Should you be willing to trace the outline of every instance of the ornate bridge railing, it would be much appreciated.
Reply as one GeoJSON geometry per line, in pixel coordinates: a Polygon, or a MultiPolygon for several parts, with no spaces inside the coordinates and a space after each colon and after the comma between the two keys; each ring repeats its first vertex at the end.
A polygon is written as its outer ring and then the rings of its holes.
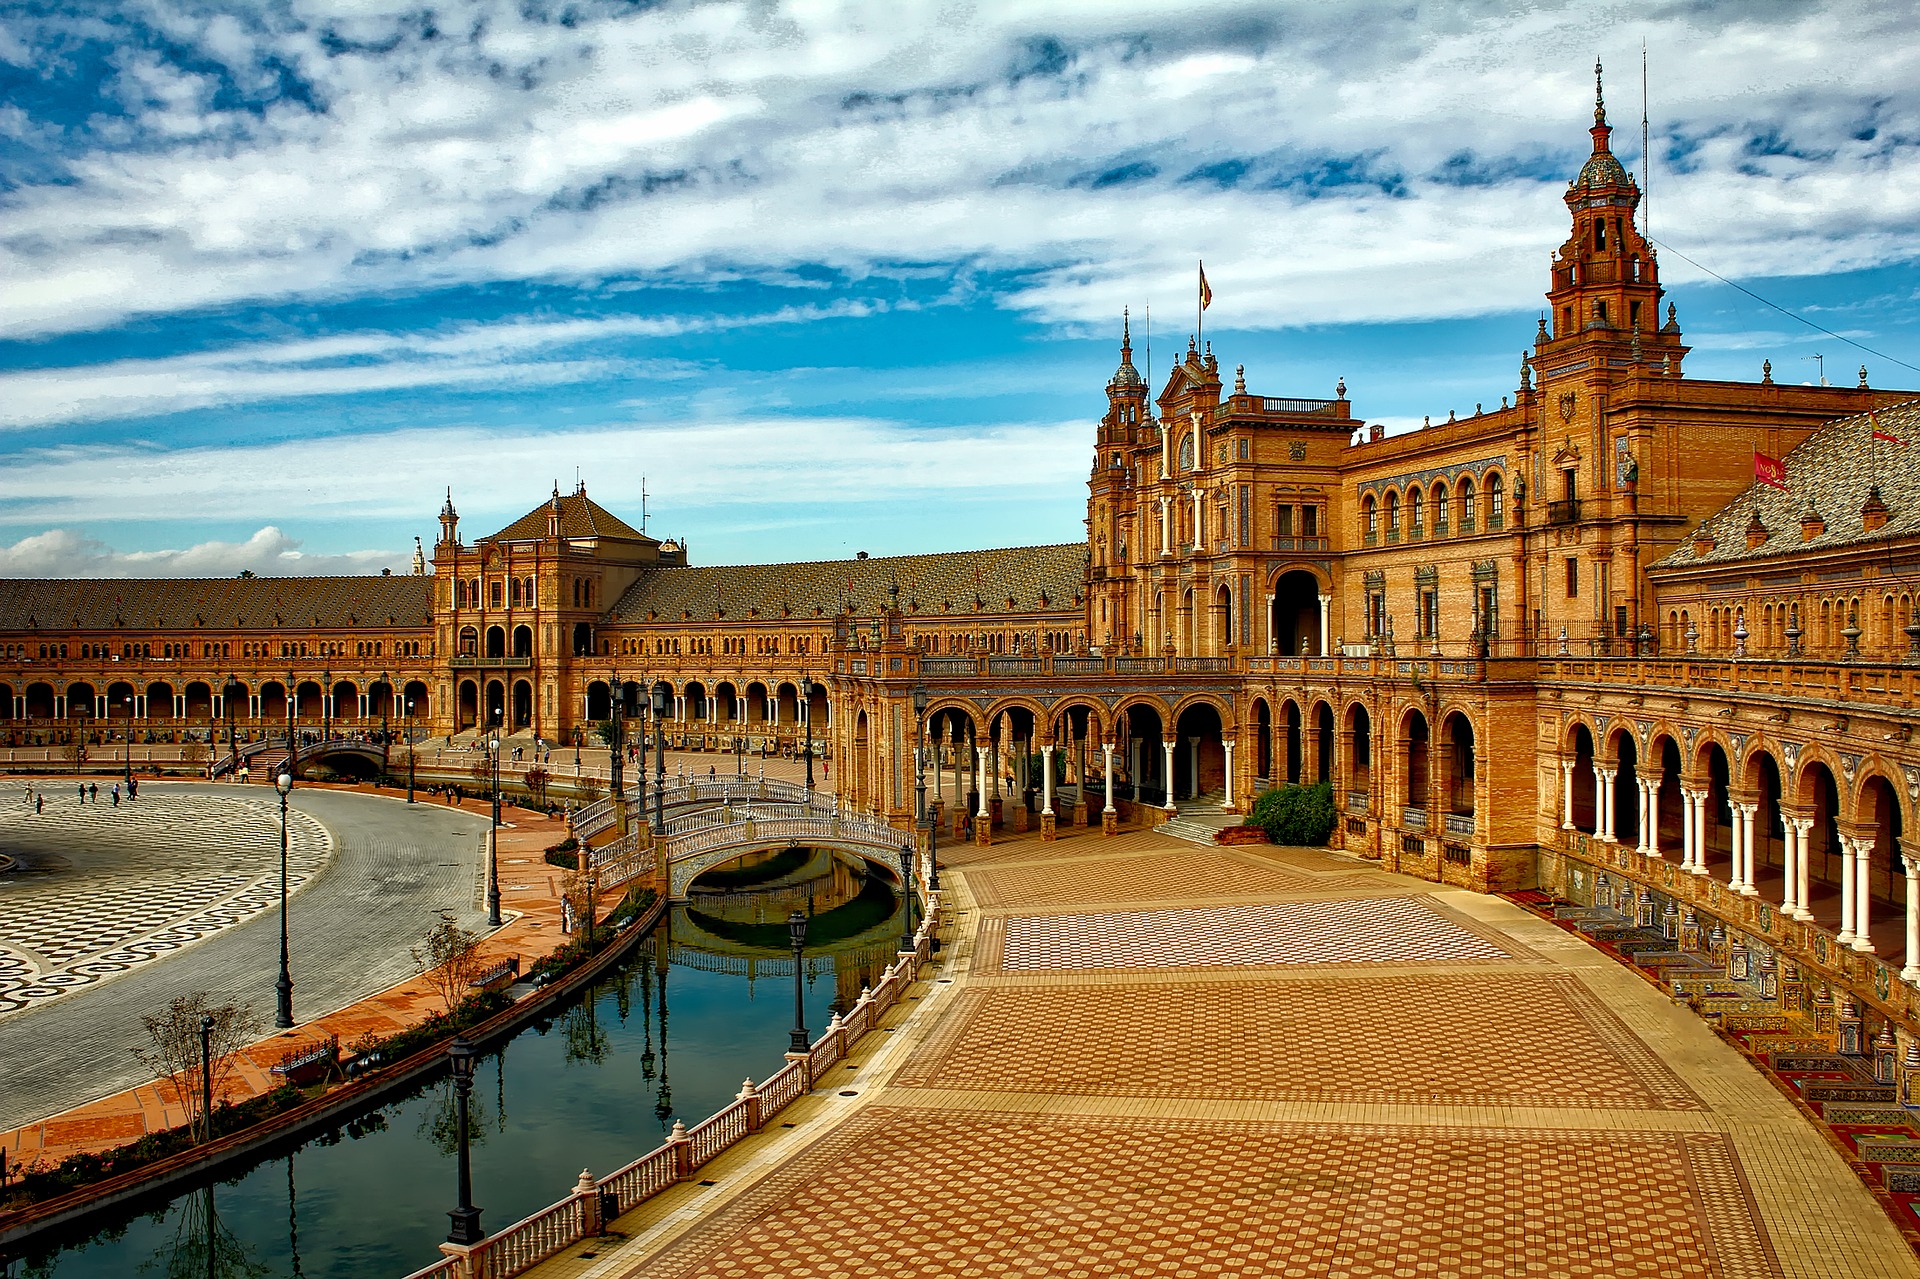
{"type": "Polygon", "coordinates": [[[447,1245],[451,1254],[409,1275],[406,1279],[461,1279],[465,1276],[511,1279],[583,1240],[597,1235],[617,1217],[680,1182],[692,1180],[700,1167],[745,1137],[761,1131],[789,1103],[812,1090],[880,1021],[882,1015],[897,1002],[931,956],[933,924],[938,915],[940,894],[925,894],[925,912],[910,951],[900,950],[877,984],[865,991],[844,1017],[836,1014],[804,1059],[794,1058],[757,1087],[749,1080],[733,1102],[690,1130],[677,1120],[666,1143],[601,1179],[584,1173],[567,1197],[470,1247],[447,1245]]]}
{"type": "Polygon", "coordinates": [[[617,818],[614,799],[610,796],[593,802],[578,810],[573,816],[573,828],[576,837],[583,842],[612,826],[617,818]]]}

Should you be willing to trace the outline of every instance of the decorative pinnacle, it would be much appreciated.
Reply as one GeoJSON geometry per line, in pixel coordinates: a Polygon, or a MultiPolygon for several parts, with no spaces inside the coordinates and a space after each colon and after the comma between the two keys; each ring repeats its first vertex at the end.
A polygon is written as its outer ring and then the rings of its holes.
{"type": "Polygon", "coordinates": [[[1602,85],[1602,63],[1596,58],[1595,69],[1596,95],[1595,118],[1596,125],[1605,125],[1606,121],[1602,85]]]}

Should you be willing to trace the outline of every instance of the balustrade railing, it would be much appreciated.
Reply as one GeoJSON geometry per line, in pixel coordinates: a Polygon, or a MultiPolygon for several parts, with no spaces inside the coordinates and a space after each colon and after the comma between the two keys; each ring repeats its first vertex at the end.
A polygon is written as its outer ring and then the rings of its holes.
{"type": "Polygon", "coordinates": [[[748,1132],[748,1106],[746,1100],[738,1100],[687,1132],[693,1166],[697,1168],[718,1155],[748,1132]]]}
{"type": "Polygon", "coordinates": [[[1176,671],[1186,673],[1206,673],[1231,671],[1233,658],[1221,656],[1215,657],[1176,657],[1176,671]]]}
{"type": "Polygon", "coordinates": [[[1402,824],[1406,829],[1425,830],[1428,824],[1428,813],[1422,808],[1408,807],[1402,809],[1402,824]]]}
{"type": "Polygon", "coordinates": [[[1469,813],[1465,815],[1450,813],[1445,816],[1445,831],[1449,835],[1470,837],[1474,833],[1475,827],[1475,817],[1469,813]]]}
{"type": "Polygon", "coordinates": [[[616,815],[614,800],[609,796],[586,805],[574,814],[573,827],[576,837],[583,841],[613,825],[616,815]]]}

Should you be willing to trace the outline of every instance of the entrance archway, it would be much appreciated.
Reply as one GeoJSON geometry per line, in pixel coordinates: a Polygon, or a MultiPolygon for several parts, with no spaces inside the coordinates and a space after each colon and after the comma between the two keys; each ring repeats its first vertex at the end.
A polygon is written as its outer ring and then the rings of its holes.
{"type": "Polygon", "coordinates": [[[1270,609],[1270,652],[1284,656],[1308,655],[1320,653],[1321,619],[1319,580],[1311,573],[1303,570],[1293,570],[1282,574],[1276,582],[1270,609]]]}

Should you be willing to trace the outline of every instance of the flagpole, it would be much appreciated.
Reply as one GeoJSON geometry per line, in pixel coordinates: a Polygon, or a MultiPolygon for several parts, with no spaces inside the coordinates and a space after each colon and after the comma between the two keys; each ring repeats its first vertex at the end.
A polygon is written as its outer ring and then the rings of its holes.
{"type": "Polygon", "coordinates": [[[1199,271],[1196,287],[1196,351],[1204,351],[1204,282],[1204,261],[1197,259],[1199,271]]]}

